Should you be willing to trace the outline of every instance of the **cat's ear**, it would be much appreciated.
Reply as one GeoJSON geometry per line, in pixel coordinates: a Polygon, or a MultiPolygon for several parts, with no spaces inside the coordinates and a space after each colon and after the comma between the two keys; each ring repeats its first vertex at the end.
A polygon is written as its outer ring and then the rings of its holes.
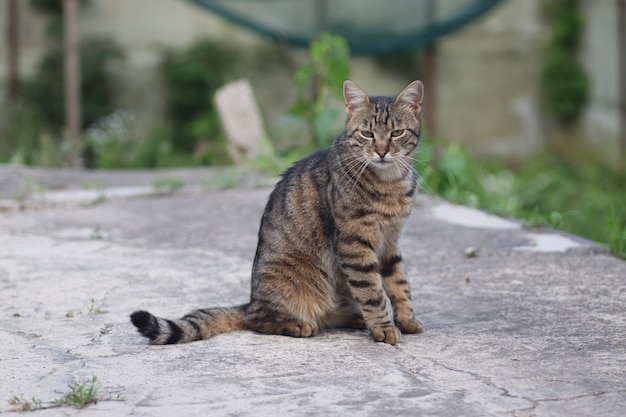
{"type": "Polygon", "coordinates": [[[423,82],[419,81],[414,81],[405,88],[397,97],[394,103],[400,106],[411,108],[416,114],[420,114],[424,91],[423,82]]]}
{"type": "Polygon", "coordinates": [[[346,106],[346,111],[350,117],[356,108],[367,106],[371,103],[366,93],[361,90],[355,83],[349,80],[345,80],[343,86],[343,93],[346,106]]]}

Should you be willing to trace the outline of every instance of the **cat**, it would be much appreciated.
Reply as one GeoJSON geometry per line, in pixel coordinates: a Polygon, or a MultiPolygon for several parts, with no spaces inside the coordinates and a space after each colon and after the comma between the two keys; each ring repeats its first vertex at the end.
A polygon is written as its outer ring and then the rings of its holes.
{"type": "Polygon", "coordinates": [[[368,97],[353,81],[345,80],[343,87],[347,116],[346,129],[328,149],[319,151],[298,162],[286,171],[270,195],[261,220],[251,279],[250,303],[235,307],[198,309],[177,320],[159,318],[146,311],[132,312],[131,321],[153,344],[173,344],[205,339],[221,333],[246,329],[261,333],[305,337],[315,336],[322,329],[341,327],[367,329],[374,340],[394,345],[399,341],[401,332],[413,334],[423,331],[423,323],[414,316],[409,285],[398,246],[399,236],[413,205],[417,190],[417,177],[412,165],[421,135],[420,113],[424,87],[421,81],[413,81],[396,97],[368,97]],[[393,320],[388,308],[387,297],[393,309],[393,320]]]}

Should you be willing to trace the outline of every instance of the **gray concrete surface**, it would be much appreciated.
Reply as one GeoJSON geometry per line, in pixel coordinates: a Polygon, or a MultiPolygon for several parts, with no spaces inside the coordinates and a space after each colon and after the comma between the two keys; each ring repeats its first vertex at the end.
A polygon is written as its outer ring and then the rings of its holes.
{"type": "Polygon", "coordinates": [[[37,411],[38,416],[78,415],[119,416],[344,416],[623,416],[626,409],[626,264],[589,242],[569,236],[525,230],[517,223],[420,195],[401,242],[417,315],[426,324],[423,335],[405,335],[397,347],[374,342],[362,331],[328,331],[308,340],[237,332],[186,345],[149,347],[128,321],[128,314],[139,307],[164,316],[178,317],[193,308],[244,303],[249,295],[249,276],[259,220],[270,189],[244,186],[228,190],[202,185],[203,178],[215,178],[212,170],[184,171],[186,188],[167,195],[108,198],[119,186],[148,186],[164,172],[94,173],[0,167],[0,343],[0,414],[12,414],[8,400],[13,396],[51,400],[67,392],[67,384],[97,377],[100,396],[125,396],[125,401],[102,401],[83,410],[64,408],[37,411]],[[100,198],[72,199],[72,193],[84,193],[85,178],[100,179],[100,198]],[[45,199],[62,188],[65,198],[45,199]],[[476,257],[466,257],[467,248],[476,248],[476,257]],[[24,192],[24,184],[37,192],[24,192]]]}

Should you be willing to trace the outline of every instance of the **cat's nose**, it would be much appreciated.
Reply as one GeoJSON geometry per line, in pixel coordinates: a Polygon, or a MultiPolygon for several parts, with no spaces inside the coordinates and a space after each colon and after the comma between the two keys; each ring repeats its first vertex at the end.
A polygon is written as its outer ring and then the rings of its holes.
{"type": "Polygon", "coordinates": [[[384,158],[388,152],[389,151],[382,150],[377,151],[376,152],[379,156],[381,159],[385,159],[384,158]]]}

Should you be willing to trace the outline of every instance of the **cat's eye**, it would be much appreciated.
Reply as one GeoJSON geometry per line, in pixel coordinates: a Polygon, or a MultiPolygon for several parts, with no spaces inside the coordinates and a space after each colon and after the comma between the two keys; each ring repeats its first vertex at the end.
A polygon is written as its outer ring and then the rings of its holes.
{"type": "Polygon", "coordinates": [[[391,132],[391,134],[392,137],[397,137],[402,136],[403,132],[404,134],[404,129],[398,129],[391,132]]]}
{"type": "Polygon", "coordinates": [[[366,138],[373,138],[374,136],[373,132],[365,130],[364,130],[360,132],[361,135],[366,138]]]}

